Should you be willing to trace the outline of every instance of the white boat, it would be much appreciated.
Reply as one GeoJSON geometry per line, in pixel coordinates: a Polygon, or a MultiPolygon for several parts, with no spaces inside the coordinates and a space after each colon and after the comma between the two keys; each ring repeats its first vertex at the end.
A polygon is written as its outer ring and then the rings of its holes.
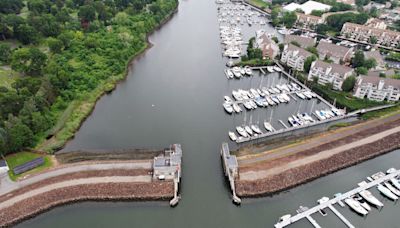
{"type": "Polygon", "coordinates": [[[234,77],[234,76],[231,70],[229,69],[225,69],[225,74],[228,79],[230,79],[234,77]]]}
{"type": "Polygon", "coordinates": [[[266,95],[261,89],[257,89],[257,93],[261,96],[264,97],[266,95]]]}
{"type": "Polygon", "coordinates": [[[343,111],[336,108],[332,108],[331,110],[336,116],[340,116],[344,114],[344,112],[343,111]]]}
{"type": "Polygon", "coordinates": [[[387,182],[385,182],[383,183],[386,188],[387,188],[396,195],[399,196],[400,196],[400,191],[394,187],[389,183],[387,182]]]}
{"type": "Polygon", "coordinates": [[[271,105],[275,105],[276,103],[269,97],[267,97],[265,98],[267,102],[271,105]]]}
{"type": "Polygon", "coordinates": [[[360,203],[352,198],[348,198],[344,200],[347,205],[351,208],[358,213],[362,215],[367,215],[368,213],[368,211],[363,207],[362,207],[360,203]]]}
{"type": "Polygon", "coordinates": [[[267,66],[267,70],[269,73],[273,73],[274,71],[273,66],[267,66]]]}
{"type": "Polygon", "coordinates": [[[283,70],[281,68],[277,66],[273,66],[273,68],[276,72],[280,72],[283,70]]]}
{"type": "Polygon", "coordinates": [[[381,193],[387,197],[392,200],[398,200],[398,197],[394,194],[387,188],[384,186],[380,184],[377,187],[377,188],[381,193]]]}
{"type": "Polygon", "coordinates": [[[306,98],[303,93],[300,92],[296,92],[296,94],[299,98],[303,99],[307,99],[306,98]]]}
{"type": "Polygon", "coordinates": [[[322,112],[324,111],[315,110],[315,113],[319,120],[325,120],[326,118],[324,113],[322,112]]]}
{"type": "Polygon", "coordinates": [[[232,99],[228,96],[224,96],[224,100],[228,103],[232,103],[232,99]]]}
{"type": "Polygon", "coordinates": [[[240,68],[238,67],[233,67],[232,70],[233,73],[236,78],[240,78],[242,75],[240,72],[240,68]]]}
{"type": "Polygon", "coordinates": [[[286,214],[286,215],[281,216],[279,220],[279,222],[283,222],[289,220],[290,220],[291,216],[290,214],[286,214]]]}
{"type": "Polygon", "coordinates": [[[279,99],[275,96],[271,96],[272,101],[276,103],[277,104],[279,104],[280,103],[279,99]]]}
{"type": "Polygon", "coordinates": [[[227,113],[232,114],[233,110],[233,109],[230,103],[228,103],[224,102],[223,105],[224,108],[227,113]]]}
{"type": "Polygon", "coordinates": [[[270,123],[268,122],[264,122],[264,125],[265,129],[271,132],[274,130],[274,129],[270,123]]]}
{"type": "Polygon", "coordinates": [[[245,66],[244,69],[246,74],[248,75],[252,75],[252,71],[250,67],[249,66],[245,66]]]}
{"type": "Polygon", "coordinates": [[[307,97],[305,98],[311,99],[312,97],[312,96],[309,91],[304,91],[303,94],[307,97]]]}
{"type": "Polygon", "coordinates": [[[235,100],[239,101],[243,100],[243,96],[242,96],[241,92],[233,90],[232,92],[232,96],[236,99],[235,100]]]}
{"type": "Polygon", "coordinates": [[[255,132],[259,134],[262,134],[262,132],[258,126],[253,124],[252,126],[251,124],[251,129],[255,132]]]}
{"type": "Polygon", "coordinates": [[[359,202],[361,206],[367,210],[367,211],[371,211],[371,207],[370,206],[361,196],[353,196],[353,199],[359,202]]]}
{"type": "Polygon", "coordinates": [[[400,184],[399,180],[398,180],[395,178],[391,178],[390,181],[396,188],[400,190],[400,184]]]}
{"type": "Polygon", "coordinates": [[[372,194],[369,190],[364,190],[359,193],[361,197],[362,197],[368,202],[378,207],[382,207],[384,206],[382,202],[381,202],[374,196],[372,194]]]}
{"type": "Polygon", "coordinates": [[[234,110],[236,113],[240,113],[242,110],[238,104],[235,103],[232,105],[234,110]]]}
{"type": "Polygon", "coordinates": [[[240,73],[243,75],[247,74],[246,73],[245,69],[241,67],[240,68],[240,73]]]}
{"type": "Polygon", "coordinates": [[[293,117],[288,117],[288,122],[294,127],[300,126],[299,125],[296,121],[296,120],[293,119],[293,117]]]}
{"type": "Polygon", "coordinates": [[[249,126],[245,126],[244,128],[249,135],[253,135],[254,132],[253,131],[249,126]]]}
{"type": "Polygon", "coordinates": [[[244,137],[248,137],[249,136],[245,129],[243,127],[237,126],[236,129],[239,134],[244,137]]]}
{"type": "Polygon", "coordinates": [[[229,131],[228,134],[230,138],[232,141],[236,141],[237,139],[237,137],[234,132],[229,131]]]}

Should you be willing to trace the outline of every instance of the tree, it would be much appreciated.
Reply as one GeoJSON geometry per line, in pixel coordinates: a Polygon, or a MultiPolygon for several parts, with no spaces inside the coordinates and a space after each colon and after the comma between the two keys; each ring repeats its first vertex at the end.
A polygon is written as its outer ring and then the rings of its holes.
{"type": "Polygon", "coordinates": [[[40,16],[34,17],[31,19],[30,24],[34,27],[42,34],[47,37],[51,36],[55,37],[59,35],[61,31],[61,28],[59,24],[54,16],[50,14],[45,14],[40,16]]]}
{"type": "Polygon", "coordinates": [[[377,42],[377,38],[375,36],[371,36],[369,39],[369,42],[372,44],[376,44],[377,42]]]}
{"type": "Polygon", "coordinates": [[[376,60],[372,58],[365,60],[363,64],[363,68],[364,67],[368,69],[375,68],[377,65],[376,60]]]}
{"type": "Polygon", "coordinates": [[[368,73],[368,69],[364,67],[359,67],[355,69],[356,73],[359,75],[367,75],[368,73]]]}
{"type": "Polygon", "coordinates": [[[305,49],[310,52],[311,54],[312,52],[315,56],[319,57],[319,54],[317,48],[313,46],[310,46],[305,49]]]}
{"type": "Polygon", "coordinates": [[[24,6],[24,4],[22,0],[1,0],[0,3],[0,13],[9,14],[19,14],[21,10],[24,6]]]}
{"type": "Polygon", "coordinates": [[[6,64],[10,62],[11,50],[11,49],[10,45],[3,43],[1,43],[0,46],[0,63],[6,64]]]}
{"type": "Polygon", "coordinates": [[[288,28],[292,28],[297,19],[297,16],[295,12],[284,12],[282,19],[282,23],[288,28]]]}
{"type": "Polygon", "coordinates": [[[313,10],[311,13],[311,15],[321,17],[324,12],[325,11],[319,10],[313,10]]]}
{"type": "Polygon", "coordinates": [[[37,48],[22,48],[15,51],[14,52],[12,56],[11,65],[12,69],[25,74],[33,76],[41,74],[42,70],[45,65],[47,60],[47,56],[37,48]]]}
{"type": "Polygon", "coordinates": [[[63,48],[63,42],[61,40],[54,38],[49,38],[47,41],[49,48],[52,53],[61,53],[61,52],[63,48]]]}
{"type": "Polygon", "coordinates": [[[10,116],[8,121],[5,124],[8,137],[7,149],[9,152],[13,152],[18,151],[24,148],[32,146],[34,142],[34,137],[33,133],[29,128],[27,125],[23,124],[21,120],[19,118],[12,116],[10,116]]]}
{"type": "Polygon", "coordinates": [[[352,91],[356,82],[356,77],[354,76],[349,76],[351,77],[347,77],[344,81],[342,85],[342,90],[346,92],[348,92],[352,91]]]}
{"type": "Polygon", "coordinates": [[[93,6],[89,5],[83,5],[85,6],[81,6],[79,9],[78,15],[81,21],[82,22],[86,23],[90,22],[94,20],[96,16],[95,8],[93,6]]]}
{"type": "Polygon", "coordinates": [[[48,13],[50,10],[50,5],[51,5],[49,1],[45,0],[29,0],[28,3],[28,8],[33,14],[37,15],[45,13],[48,13]]]}
{"type": "Polygon", "coordinates": [[[307,71],[307,74],[310,70],[312,62],[313,62],[318,58],[314,55],[310,55],[312,56],[307,57],[304,63],[304,69],[306,73],[307,71]]]}
{"type": "Polygon", "coordinates": [[[34,44],[38,42],[39,38],[39,36],[37,32],[32,26],[25,24],[18,26],[16,30],[15,31],[16,38],[22,43],[26,45],[29,44],[34,44]]]}
{"type": "Polygon", "coordinates": [[[359,50],[358,49],[355,53],[355,54],[352,60],[351,59],[352,65],[355,68],[363,66],[364,64],[365,59],[363,51],[359,50]]]}
{"type": "Polygon", "coordinates": [[[7,135],[6,131],[2,128],[0,126],[0,154],[3,155],[5,154],[6,150],[7,139],[7,135]]]}

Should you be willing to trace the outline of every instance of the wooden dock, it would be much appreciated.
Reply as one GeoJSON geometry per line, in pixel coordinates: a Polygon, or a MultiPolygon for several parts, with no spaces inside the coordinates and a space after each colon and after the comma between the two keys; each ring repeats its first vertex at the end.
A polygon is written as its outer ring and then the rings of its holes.
{"type": "Polygon", "coordinates": [[[326,202],[318,205],[314,207],[302,212],[282,221],[280,221],[274,225],[277,228],[282,228],[294,223],[300,220],[305,218],[309,220],[315,227],[321,227],[312,219],[311,215],[317,212],[326,208],[330,208],[339,219],[345,223],[347,227],[354,228],[354,226],[342,215],[333,207],[333,205],[362,191],[371,188],[389,180],[396,177],[396,176],[400,175],[400,170],[397,170],[394,172],[386,175],[380,178],[353,189],[341,195],[329,200],[326,202]]]}

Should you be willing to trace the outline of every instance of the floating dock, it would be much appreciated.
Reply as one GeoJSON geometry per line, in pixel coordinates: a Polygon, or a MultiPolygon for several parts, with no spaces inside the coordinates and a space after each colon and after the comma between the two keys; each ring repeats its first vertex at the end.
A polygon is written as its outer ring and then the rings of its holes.
{"type": "Polygon", "coordinates": [[[352,190],[342,194],[332,199],[318,205],[305,211],[303,211],[293,216],[284,219],[280,221],[273,226],[276,228],[282,228],[294,223],[300,220],[305,218],[315,227],[320,227],[316,222],[311,216],[313,214],[317,212],[326,208],[329,208],[346,226],[350,228],[354,228],[354,226],[342,215],[335,209],[333,205],[343,200],[361,192],[362,191],[371,188],[389,180],[396,177],[396,176],[400,175],[400,170],[397,170],[394,172],[386,175],[382,177],[365,184],[365,185],[356,188],[352,190]]]}
{"type": "Polygon", "coordinates": [[[238,164],[237,159],[235,155],[230,155],[230,153],[228,143],[223,142],[221,150],[221,156],[224,170],[225,176],[227,176],[232,193],[232,197],[233,201],[236,205],[241,203],[241,199],[236,195],[235,186],[235,179],[238,175],[238,164]]]}

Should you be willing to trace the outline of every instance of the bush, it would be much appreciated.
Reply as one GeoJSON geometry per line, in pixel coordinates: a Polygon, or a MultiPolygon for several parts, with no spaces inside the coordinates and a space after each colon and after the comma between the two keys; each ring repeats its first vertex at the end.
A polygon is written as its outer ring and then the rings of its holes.
{"type": "Polygon", "coordinates": [[[342,90],[346,92],[348,92],[352,91],[354,87],[356,82],[356,78],[353,76],[349,76],[351,77],[347,77],[344,81],[342,85],[342,90]]]}

